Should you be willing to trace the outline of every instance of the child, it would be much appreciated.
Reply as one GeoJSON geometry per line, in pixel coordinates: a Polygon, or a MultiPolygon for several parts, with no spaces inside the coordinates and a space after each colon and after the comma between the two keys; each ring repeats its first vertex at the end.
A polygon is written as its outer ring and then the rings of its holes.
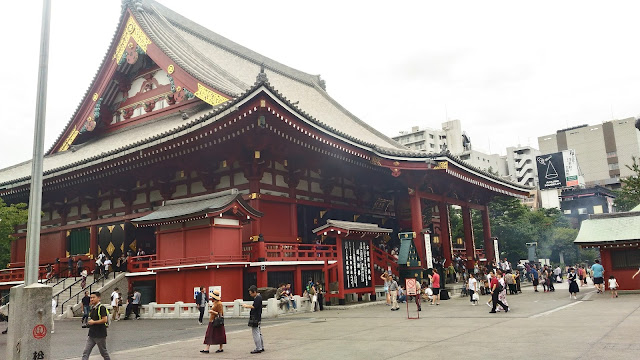
{"type": "Polygon", "coordinates": [[[609,279],[609,287],[611,291],[611,297],[613,298],[615,294],[616,299],[618,296],[618,292],[617,290],[619,286],[617,282],[617,281],[613,275],[611,275],[609,279]]]}

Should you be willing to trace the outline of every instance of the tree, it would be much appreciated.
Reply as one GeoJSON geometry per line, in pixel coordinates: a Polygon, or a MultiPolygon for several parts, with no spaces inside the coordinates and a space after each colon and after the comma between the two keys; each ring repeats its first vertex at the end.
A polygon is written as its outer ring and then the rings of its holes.
{"type": "Polygon", "coordinates": [[[636,174],[625,179],[621,179],[622,185],[622,189],[615,191],[616,198],[614,203],[618,211],[628,211],[640,204],[640,165],[637,160],[636,156],[632,156],[632,165],[624,165],[636,174]]]}
{"type": "Polygon", "coordinates": [[[28,212],[26,203],[13,204],[8,207],[0,197],[0,269],[5,269],[10,260],[10,242],[15,238],[11,235],[15,233],[15,227],[19,225],[27,222],[28,212]]]}

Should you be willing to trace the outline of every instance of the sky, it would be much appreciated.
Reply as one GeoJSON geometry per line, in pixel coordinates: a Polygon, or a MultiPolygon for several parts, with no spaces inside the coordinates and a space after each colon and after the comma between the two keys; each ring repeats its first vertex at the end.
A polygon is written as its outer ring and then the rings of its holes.
{"type": "MultiPolygon", "coordinates": [[[[640,45],[638,41],[640,3],[632,1],[601,2],[589,1],[348,1],[236,1],[158,0],[164,5],[219,34],[286,65],[311,74],[320,74],[326,83],[328,93],[351,112],[390,137],[416,126],[439,129],[445,120],[459,119],[475,150],[503,154],[507,146],[530,145],[537,148],[537,138],[563,128],[637,116],[640,112],[640,45]]],[[[98,69],[116,29],[121,7],[120,0],[52,0],[45,142],[45,150],[49,149],[68,123],[98,69]]],[[[0,89],[3,110],[0,116],[0,169],[32,158],[41,24],[41,1],[31,0],[27,2],[12,1],[3,3],[4,49],[0,62],[4,84],[0,89]]]]}

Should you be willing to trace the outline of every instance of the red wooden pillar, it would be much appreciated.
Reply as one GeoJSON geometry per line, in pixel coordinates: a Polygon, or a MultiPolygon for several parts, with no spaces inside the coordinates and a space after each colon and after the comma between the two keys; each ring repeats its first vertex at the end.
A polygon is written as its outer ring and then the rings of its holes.
{"type": "Polygon", "coordinates": [[[345,305],[344,280],[344,266],[343,268],[344,261],[342,249],[343,249],[342,244],[342,238],[338,237],[336,238],[337,256],[337,270],[338,292],[338,301],[340,305],[345,305]]]}
{"type": "Polygon", "coordinates": [[[90,228],[90,247],[89,252],[91,256],[95,259],[97,257],[98,253],[98,229],[96,225],[91,225],[90,228]]]}
{"type": "Polygon", "coordinates": [[[290,225],[290,233],[293,238],[297,239],[298,235],[298,231],[297,210],[297,205],[293,202],[290,206],[290,219],[289,217],[290,225]]]}
{"type": "Polygon", "coordinates": [[[438,205],[440,221],[440,241],[442,244],[442,249],[444,257],[446,261],[443,267],[448,267],[452,261],[452,248],[450,232],[449,211],[448,206],[446,202],[439,202],[438,205]]]}
{"type": "Polygon", "coordinates": [[[261,266],[257,273],[257,287],[260,288],[267,287],[268,285],[268,272],[265,267],[263,271],[261,266]]]}
{"type": "Polygon", "coordinates": [[[425,256],[426,256],[425,251],[423,237],[422,238],[423,224],[422,217],[421,200],[416,190],[410,197],[411,214],[412,224],[412,231],[415,232],[415,236],[413,240],[419,259],[426,261],[425,256]]]}
{"type": "Polygon", "coordinates": [[[491,234],[490,222],[489,215],[489,209],[486,205],[482,211],[483,230],[484,244],[484,250],[486,259],[488,263],[490,263],[496,260],[494,253],[495,253],[493,241],[491,234]]]}
{"type": "Polygon", "coordinates": [[[294,278],[293,290],[293,294],[297,294],[302,295],[303,293],[303,289],[302,276],[301,272],[302,272],[301,268],[298,264],[295,269],[294,278]]]}
{"type": "Polygon", "coordinates": [[[465,242],[466,252],[466,265],[467,269],[473,269],[475,262],[475,242],[473,236],[473,229],[472,225],[471,208],[463,206],[462,211],[463,222],[465,242]]]}

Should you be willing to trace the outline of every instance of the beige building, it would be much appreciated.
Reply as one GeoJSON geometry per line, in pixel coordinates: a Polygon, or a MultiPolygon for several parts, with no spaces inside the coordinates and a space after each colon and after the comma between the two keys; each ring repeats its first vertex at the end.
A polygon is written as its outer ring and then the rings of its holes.
{"type": "Polygon", "coordinates": [[[575,150],[577,160],[587,186],[600,185],[615,188],[620,186],[620,179],[634,174],[624,165],[630,165],[632,161],[632,156],[640,157],[640,133],[634,126],[635,118],[608,121],[597,125],[582,125],[558,131],[554,134],[542,136],[538,138],[539,149],[541,154],[547,154],[569,149],[575,150]]]}

